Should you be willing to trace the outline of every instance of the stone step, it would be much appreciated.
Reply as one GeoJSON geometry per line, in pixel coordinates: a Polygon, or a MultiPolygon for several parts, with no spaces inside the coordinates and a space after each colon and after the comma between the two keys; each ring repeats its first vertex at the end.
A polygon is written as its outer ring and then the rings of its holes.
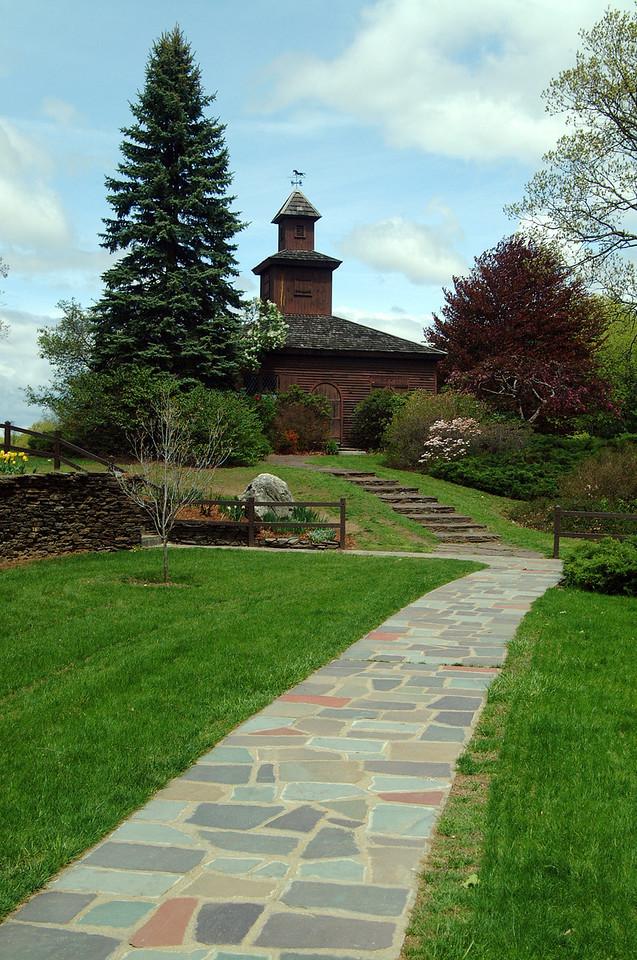
{"type": "Polygon", "coordinates": [[[496,535],[487,533],[446,532],[442,531],[435,533],[439,540],[448,543],[468,543],[491,542],[496,542],[500,539],[496,535]]]}
{"type": "Polygon", "coordinates": [[[483,526],[468,524],[456,524],[452,521],[447,524],[435,525],[428,522],[421,522],[422,527],[436,534],[443,533],[454,532],[471,534],[484,532],[488,529],[483,526]]]}
{"type": "Polygon", "coordinates": [[[379,497],[383,493],[398,493],[401,488],[394,483],[363,483],[365,482],[356,484],[356,486],[361,487],[369,493],[374,493],[379,497]]]}
{"type": "Polygon", "coordinates": [[[368,477],[375,477],[375,474],[371,471],[356,471],[340,468],[335,468],[328,471],[332,475],[344,477],[349,480],[354,480],[355,478],[368,477]]]}
{"type": "Polygon", "coordinates": [[[411,516],[415,514],[432,513],[440,514],[445,513],[454,513],[455,511],[453,507],[437,503],[434,499],[429,501],[416,501],[406,504],[393,504],[393,511],[406,516],[411,516]]]}
{"type": "Polygon", "coordinates": [[[450,524],[481,529],[486,529],[486,525],[477,523],[470,517],[453,514],[435,514],[431,515],[423,514],[419,517],[419,522],[433,526],[446,526],[450,524]]]}
{"type": "Polygon", "coordinates": [[[432,500],[437,499],[432,497],[424,497],[417,488],[413,488],[397,486],[386,493],[379,491],[378,496],[382,499],[401,499],[399,498],[411,499],[415,498],[422,499],[428,499],[432,500]]]}
{"type": "Polygon", "coordinates": [[[394,489],[400,486],[399,481],[395,480],[378,478],[373,476],[369,477],[362,476],[360,477],[350,477],[347,478],[355,484],[376,489],[383,488],[390,488],[394,489]]]}
{"type": "Polygon", "coordinates": [[[383,502],[398,506],[402,505],[412,507],[419,504],[428,503],[434,504],[438,502],[436,497],[424,497],[418,494],[397,494],[387,493],[378,495],[383,502]]]}

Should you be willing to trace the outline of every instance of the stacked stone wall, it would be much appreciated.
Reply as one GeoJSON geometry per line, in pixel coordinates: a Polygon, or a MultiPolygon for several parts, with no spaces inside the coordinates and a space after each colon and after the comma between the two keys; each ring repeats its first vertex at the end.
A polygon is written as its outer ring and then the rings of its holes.
{"type": "Polygon", "coordinates": [[[121,491],[114,477],[107,473],[66,474],[56,473],[0,477],[0,561],[36,558],[80,551],[110,551],[133,548],[140,545],[143,516],[121,491]]]}

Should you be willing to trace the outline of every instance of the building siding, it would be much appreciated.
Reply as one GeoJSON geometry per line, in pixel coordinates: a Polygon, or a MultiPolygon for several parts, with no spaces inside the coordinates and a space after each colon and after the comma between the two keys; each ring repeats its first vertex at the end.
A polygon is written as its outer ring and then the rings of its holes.
{"type": "Polygon", "coordinates": [[[419,389],[433,393],[437,391],[436,362],[428,358],[404,357],[359,356],[320,354],[294,354],[283,351],[267,355],[264,359],[262,369],[264,375],[276,375],[278,382],[278,389],[284,391],[294,384],[309,392],[322,383],[331,383],[340,390],[342,401],[342,441],[350,443],[353,409],[372,389],[387,387],[398,390],[410,390],[419,389]]]}

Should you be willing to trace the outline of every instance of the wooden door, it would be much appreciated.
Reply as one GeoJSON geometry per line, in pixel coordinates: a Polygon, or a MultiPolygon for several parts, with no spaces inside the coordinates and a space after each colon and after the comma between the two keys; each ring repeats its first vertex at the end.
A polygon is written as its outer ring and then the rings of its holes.
{"type": "Polygon", "coordinates": [[[331,414],[330,437],[340,442],[342,439],[342,401],[340,391],[334,384],[325,382],[318,385],[312,391],[318,393],[326,397],[330,404],[331,410],[331,414]]]}

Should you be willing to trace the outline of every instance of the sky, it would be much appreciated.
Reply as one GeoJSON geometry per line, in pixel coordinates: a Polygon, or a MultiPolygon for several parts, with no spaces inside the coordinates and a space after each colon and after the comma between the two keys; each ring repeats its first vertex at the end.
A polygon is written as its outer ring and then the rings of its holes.
{"type": "MultiPolygon", "coordinates": [[[[269,222],[290,191],[291,170],[305,171],[303,190],[322,215],[316,234],[316,249],[344,260],[334,277],[334,313],[419,342],[454,275],[467,273],[477,256],[517,228],[502,209],[517,198],[562,130],[562,119],[547,115],[540,95],[552,78],[575,61],[579,29],[591,27],[605,13],[606,0],[325,0],[109,0],[108,4],[75,0],[0,0],[0,253],[10,272],[0,283],[0,318],[9,325],[9,335],[0,341],[0,418],[26,427],[43,413],[25,403],[24,386],[47,383],[49,367],[38,355],[36,331],[59,318],[58,301],[74,297],[87,307],[99,297],[109,256],[99,245],[102,218],[109,215],[103,178],[116,172],[122,128],[131,121],[130,105],[143,85],[146,62],[153,40],[178,22],[191,44],[207,91],[216,95],[213,111],[226,126],[236,208],[247,225],[238,237],[239,287],[250,297],[259,293],[252,267],[276,250],[276,228],[269,222]]],[[[619,0],[613,6],[634,10],[634,2],[619,0]]]]}

